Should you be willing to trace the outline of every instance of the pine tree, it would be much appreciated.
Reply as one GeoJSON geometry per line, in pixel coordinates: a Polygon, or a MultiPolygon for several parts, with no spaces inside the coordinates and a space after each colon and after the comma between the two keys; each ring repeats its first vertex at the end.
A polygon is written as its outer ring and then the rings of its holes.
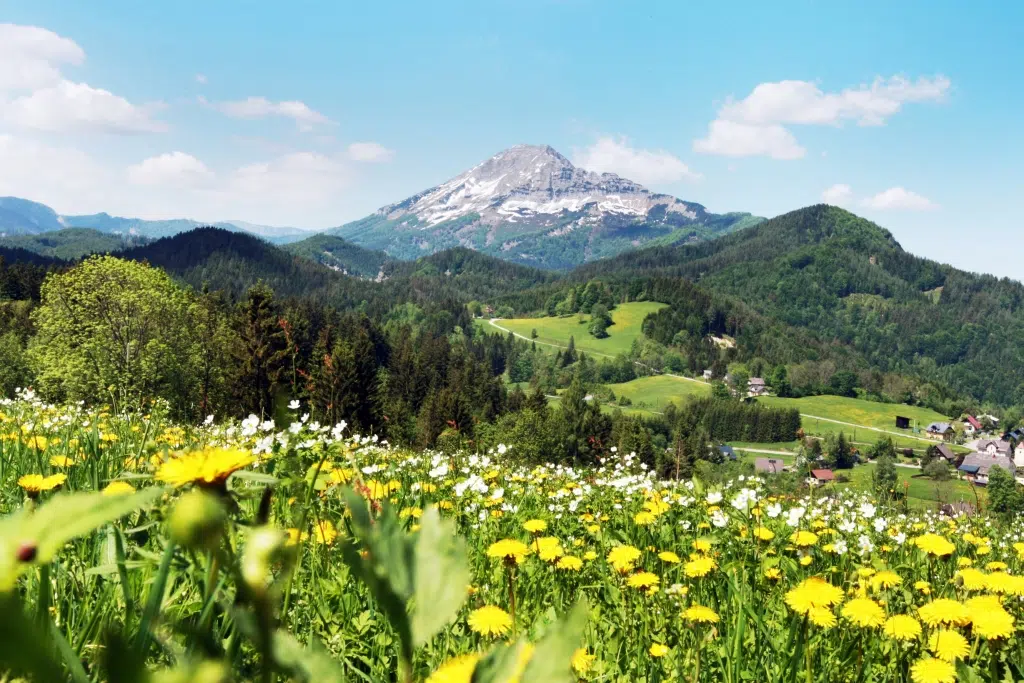
{"type": "Polygon", "coordinates": [[[897,493],[898,476],[895,464],[895,459],[890,455],[884,455],[878,458],[872,477],[874,494],[880,500],[891,500],[897,493]]]}
{"type": "Polygon", "coordinates": [[[274,397],[279,385],[287,355],[285,335],[279,324],[272,290],[265,284],[259,283],[249,289],[246,299],[240,306],[236,329],[241,342],[239,350],[239,384],[238,391],[243,409],[264,417],[273,413],[274,397]]]}

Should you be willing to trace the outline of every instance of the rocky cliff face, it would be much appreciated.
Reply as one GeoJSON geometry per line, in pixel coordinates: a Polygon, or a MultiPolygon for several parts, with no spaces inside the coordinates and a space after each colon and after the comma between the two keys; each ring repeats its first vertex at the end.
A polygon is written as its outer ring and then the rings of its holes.
{"type": "Polygon", "coordinates": [[[729,218],[708,213],[701,205],[683,201],[668,195],[653,193],[639,184],[611,173],[598,174],[577,167],[550,146],[520,145],[507,149],[451,180],[398,203],[385,206],[371,216],[331,231],[366,247],[382,249],[399,258],[409,258],[458,245],[486,251],[510,260],[551,268],[568,268],[583,262],[652,243],[670,243],[705,237],[749,220],[746,214],[730,214],[729,218]]]}

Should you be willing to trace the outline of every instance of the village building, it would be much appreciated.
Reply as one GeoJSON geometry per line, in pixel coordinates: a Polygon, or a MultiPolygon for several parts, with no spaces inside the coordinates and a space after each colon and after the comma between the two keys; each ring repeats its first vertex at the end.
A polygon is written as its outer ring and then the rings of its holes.
{"type": "Polygon", "coordinates": [[[1014,476],[1016,469],[1012,460],[1008,457],[1000,455],[990,455],[986,453],[976,453],[966,456],[963,462],[958,469],[963,474],[964,478],[978,485],[987,485],[992,468],[1001,467],[1014,476]]]}

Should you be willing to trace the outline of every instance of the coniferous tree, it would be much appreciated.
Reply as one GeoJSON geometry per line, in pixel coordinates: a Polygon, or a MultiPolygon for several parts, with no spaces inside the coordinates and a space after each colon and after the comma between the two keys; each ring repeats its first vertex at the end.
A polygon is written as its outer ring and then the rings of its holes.
{"type": "Polygon", "coordinates": [[[266,417],[273,413],[275,393],[279,387],[287,356],[286,337],[280,325],[272,290],[265,284],[259,283],[249,289],[246,299],[241,303],[237,319],[237,331],[241,342],[239,352],[239,379],[238,393],[244,410],[266,417]]]}

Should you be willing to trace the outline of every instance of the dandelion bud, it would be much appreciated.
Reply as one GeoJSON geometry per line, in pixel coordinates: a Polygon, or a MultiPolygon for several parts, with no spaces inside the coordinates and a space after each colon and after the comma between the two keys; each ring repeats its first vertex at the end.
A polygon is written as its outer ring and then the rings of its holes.
{"type": "Polygon", "coordinates": [[[180,498],[175,504],[170,516],[169,531],[171,538],[177,543],[187,548],[199,550],[214,550],[223,536],[226,512],[222,504],[214,495],[198,490],[193,490],[180,498]]]}
{"type": "Polygon", "coordinates": [[[249,535],[242,557],[241,570],[243,579],[250,590],[254,593],[263,596],[272,582],[271,565],[281,557],[288,540],[288,534],[281,530],[269,526],[256,529],[249,535]]]}

